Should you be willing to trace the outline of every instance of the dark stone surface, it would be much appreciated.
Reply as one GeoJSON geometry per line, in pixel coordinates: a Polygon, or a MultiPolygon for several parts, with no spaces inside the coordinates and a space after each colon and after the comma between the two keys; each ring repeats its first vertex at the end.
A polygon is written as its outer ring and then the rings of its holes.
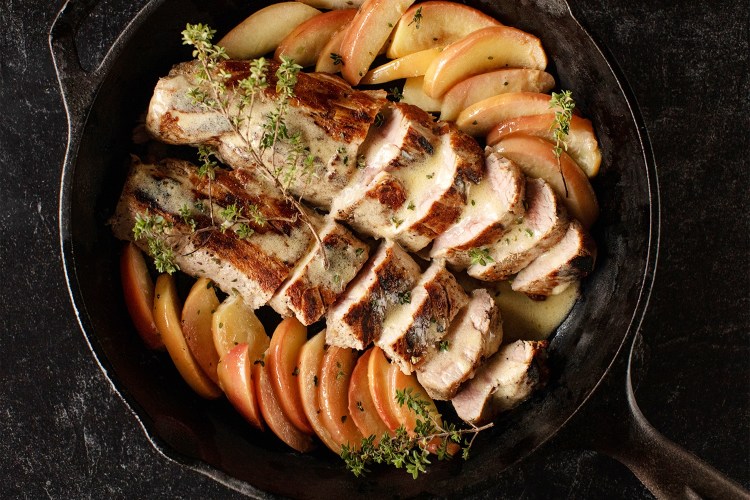
{"type": "MultiPolygon", "coordinates": [[[[750,288],[748,195],[750,191],[747,156],[750,151],[748,36],[747,2],[736,0],[706,2],[598,0],[570,0],[579,19],[618,60],[639,101],[655,150],[662,196],[662,246],[652,302],[642,328],[643,338],[635,368],[638,401],[646,417],[665,435],[750,488],[750,288]]],[[[61,1],[7,0],[0,3],[0,104],[3,116],[0,122],[0,263],[3,285],[0,291],[0,498],[105,498],[234,497],[234,493],[205,477],[170,462],[155,451],[100,372],[80,334],[65,289],[57,242],[57,191],[66,133],[65,121],[47,45],[47,30],[61,1]]],[[[623,465],[594,452],[566,449],[558,438],[509,472],[487,497],[558,498],[651,498],[649,494],[623,465]]],[[[82,34],[82,51],[93,65],[140,2],[103,1],[82,34]]]]}

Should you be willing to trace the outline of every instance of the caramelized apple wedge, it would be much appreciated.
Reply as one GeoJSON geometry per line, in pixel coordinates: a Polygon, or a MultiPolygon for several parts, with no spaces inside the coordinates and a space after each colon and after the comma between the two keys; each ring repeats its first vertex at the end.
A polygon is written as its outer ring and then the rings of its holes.
{"type": "Polygon", "coordinates": [[[307,328],[295,318],[286,318],[278,326],[274,332],[265,359],[269,376],[278,401],[287,417],[299,431],[310,435],[314,432],[305,414],[302,404],[298,379],[300,370],[298,364],[300,350],[307,340],[307,328]]]}
{"type": "Polygon", "coordinates": [[[367,72],[360,82],[360,84],[380,84],[396,80],[419,76],[423,76],[433,61],[438,57],[441,52],[441,48],[431,48],[426,50],[410,54],[401,58],[390,61],[367,72]]]}
{"type": "Polygon", "coordinates": [[[154,319],[166,348],[178,371],[187,384],[199,395],[207,399],[216,399],[223,393],[203,371],[193,357],[183,335],[180,320],[180,305],[175,284],[174,278],[167,274],[162,274],[157,280],[155,288],[154,309],[154,319]]]}
{"type": "Polygon", "coordinates": [[[528,92],[520,92],[496,95],[478,102],[464,109],[459,115],[456,121],[457,126],[467,134],[477,137],[484,136],[501,121],[519,117],[546,114],[550,112],[551,97],[547,94],[528,92]]]}
{"type": "Polygon", "coordinates": [[[426,409],[428,413],[438,426],[442,426],[442,419],[433,401],[419,383],[414,373],[408,375],[404,374],[396,364],[392,362],[387,375],[388,385],[388,392],[393,395],[390,399],[391,410],[398,420],[399,424],[403,426],[411,436],[414,432],[418,419],[423,419],[423,417],[417,415],[415,411],[406,404],[400,404],[397,398],[397,392],[402,391],[408,394],[415,399],[421,400],[427,403],[426,409]]]}
{"type": "Polygon", "coordinates": [[[369,359],[372,354],[372,349],[369,349],[359,358],[352,373],[348,394],[348,405],[349,411],[356,426],[364,437],[375,436],[374,442],[377,444],[382,436],[390,430],[380,417],[371,395],[368,374],[368,369],[369,359]]]}
{"type": "Polygon", "coordinates": [[[381,349],[377,347],[373,347],[368,361],[368,380],[371,397],[380,418],[391,432],[395,431],[400,425],[399,418],[392,408],[392,400],[395,395],[390,393],[389,380],[390,364],[381,349]]]}
{"type": "Polygon", "coordinates": [[[227,355],[230,350],[243,343],[247,344],[249,355],[252,360],[258,359],[267,349],[270,341],[262,324],[253,311],[238,294],[227,298],[216,310],[212,318],[212,334],[215,347],[220,359],[227,355]]]}
{"type": "Polygon", "coordinates": [[[351,349],[329,346],[325,352],[321,366],[321,374],[318,394],[321,408],[321,417],[322,421],[336,443],[340,446],[346,444],[357,450],[361,444],[362,436],[349,412],[348,393],[352,373],[357,360],[356,352],[351,349]]]}
{"type": "Polygon", "coordinates": [[[218,384],[217,366],[219,361],[219,357],[213,341],[212,324],[212,316],[219,306],[219,302],[210,279],[206,278],[200,278],[193,285],[184,304],[181,317],[182,329],[186,342],[193,356],[201,368],[215,384],[218,384]]]}
{"type": "Polygon", "coordinates": [[[329,41],[321,50],[316,64],[315,71],[318,72],[334,74],[338,73],[342,70],[343,64],[341,57],[341,44],[349,26],[343,28],[334,34],[329,41]]]}
{"type": "Polygon", "coordinates": [[[230,58],[237,59],[250,59],[262,56],[274,50],[289,33],[302,23],[319,14],[319,10],[300,2],[283,2],[269,6],[255,12],[226,34],[217,44],[225,49],[230,58]]]}
{"type": "Polygon", "coordinates": [[[456,84],[471,76],[497,69],[512,67],[545,70],[547,63],[547,58],[540,41],[537,37],[517,29],[505,26],[492,26],[474,32],[462,39],[448,46],[432,64],[425,75],[425,92],[432,97],[439,97],[456,84]]]}
{"type": "Polygon", "coordinates": [[[440,112],[442,108],[443,104],[441,99],[435,99],[426,95],[423,89],[424,76],[417,76],[419,77],[407,78],[402,91],[403,97],[400,102],[414,105],[419,107],[425,111],[432,112],[440,112]]]}
{"type": "Polygon", "coordinates": [[[242,343],[236,346],[221,358],[217,371],[219,380],[219,384],[230,402],[241,415],[254,427],[260,430],[264,428],[255,390],[255,384],[252,379],[251,370],[254,360],[249,354],[248,344],[242,343]]]}
{"type": "Polygon", "coordinates": [[[298,1],[316,8],[330,10],[355,8],[361,6],[364,0],[296,0],[298,1]]]}
{"type": "Polygon", "coordinates": [[[387,52],[387,56],[393,59],[400,58],[412,53],[431,48],[447,45],[459,40],[473,32],[486,27],[501,25],[498,21],[473,8],[453,2],[441,1],[429,1],[414,5],[406,11],[398,22],[392,36],[392,40],[387,52]]]}
{"type": "Polygon", "coordinates": [[[154,284],[147,267],[142,252],[132,243],[127,243],[123,249],[120,261],[120,268],[121,278],[126,307],[137,332],[148,348],[162,351],[165,347],[153,317],[154,289],[154,284]]]}
{"type": "Polygon", "coordinates": [[[333,35],[343,27],[348,25],[354,17],[357,9],[348,9],[344,10],[336,10],[317,15],[309,19],[298,26],[281,41],[274,54],[274,58],[280,61],[282,56],[293,59],[296,63],[304,67],[312,66],[317,62],[323,49],[327,44],[333,35]]]}

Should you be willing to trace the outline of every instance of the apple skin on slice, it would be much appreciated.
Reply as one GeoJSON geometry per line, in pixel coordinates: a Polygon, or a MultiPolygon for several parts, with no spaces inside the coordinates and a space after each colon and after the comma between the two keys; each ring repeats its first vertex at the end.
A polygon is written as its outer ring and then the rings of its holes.
{"type": "Polygon", "coordinates": [[[388,390],[393,396],[390,402],[391,406],[391,410],[398,420],[399,424],[403,426],[410,435],[414,435],[417,420],[424,418],[419,416],[405,404],[400,406],[396,398],[397,391],[411,391],[411,396],[416,399],[420,399],[427,402],[427,411],[435,421],[437,425],[442,426],[442,419],[433,401],[421,386],[413,373],[408,375],[404,374],[396,364],[392,363],[387,374],[388,382],[388,390]]]}
{"type": "Polygon", "coordinates": [[[367,72],[375,58],[384,46],[394,27],[405,11],[413,4],[415,0],[365,0],[346,32],[341,45],[341,55],[343,60],[342,77],[352,85],[357,85],[367,72]]]}
{"type": "Polygon", "coordinates": [[[348,28],[348,25],[334,34],[326,45],[322,48],[316,64],[315,71],[324,73],[335,74],[340,72],[343,66],[343,61],[338,60],[335,56],[341,56],[341,44],[348,28]]]}
{"type": "Polygon", "coordinates": [[[298,1],[316,8],[330,10],[356,8],[361,6],[364,0],[296,0],[298,1]]]}
{"type": "Polygon", "coordinates": [[[329,346],[325,352],[321,366],[321,374],[318,392],[321,409],[321,419],[334,440],[341,446],[347,444],[353,449],[359,449],[363,437],[350,414],[348,402],[348,392],[351,378],[357,359],[357,353],[351,349],[329,346]]]}
{"type": "Polygon", "coordinates": [[[289,33],[302,23],[319,14],[319,10],[300,2],[281,2],[261,9],[251,15],[225,35],[217,44],[225,49],[231,59],[253,59],[273,51],[289,33]]]}
{"type": "Polygon", "coordinates": [[[598,217],[599,209],[595,193],[586,175],[571,157],[565,152],[561,153],[559,165],[553,150],[555,144],[542,138],[519,133],[505,137],[491,148],[515,163],[528,177],[541,178],[548,182],[564,204],[571,215],[580,221],[585,228],[590,228],[598,217]],[[565,186],[567,185],[568,192],[566,197],[565,186]],[[562,180],[563,175],[565,179],[565,185],[562,180]]]}
{"type": "Polygon", "coordinates": [[[394,59],[402,57],[415,52],[435,47],[448,45],[461,39],[473,32],[486,27],[502,25],[499,21],[473,8],[453,2],[441,1],[428,1],[412,6],[406,11],[398,22],[392,36],[392,40],[387,52],[388,57],[394,59]],[[415,19],[418,9],[421,16],[418,27],[415,19]]]}
{"type": "Polygon", "coordinates": [[[438,57],[441,52],[439,48],[426,49],[426,50],[410,54],[401,58],[390,61],[367,72],[360,82],[360,84],[380,84],[400,79],[423,76],[434,59],[438,57]]]}
{"type": "Polygon", "coordinates": [[[460,81],[475,75],[502,68],[523,68],[544,70],[547,65],[547,58],[540,41],[537,37],[517,29],[505,26],[492,26],[475,31],[466,37],[446,47],[439,57],[434,60],[425,75],[425,92],[432,97],[438,98],[460,81]]]}
{"type": "Polygon", "coordinates": [[[180,319],[180,306],[176,288],[174,278],[167,274],[162,274],[157,279],[155,288],[154,309],[154,319],[166,348],[178,371],[187,384],[200,396],[207,399],[214,399],[220,397],[222,392],[203,371],[193,357],[183,335],[180,319]]]}
{"type": "Polygon", "coordinates": [[[243,300],[241,296],[233,295],[220,304],[212,318],[212,333],[215,347],[220,359],[236,346],[243,343],[248,345],[249,355],[252,360],[258,359],[267,349],[270,341],[262,324],[253,311],[243,300]]]}
{"type": "Polygon", "coordinates": [[[315,447],[311,435],[300,432],[297,428],[285,415],[276,396],[267,367],[263,362],[253,363],[252,370],[252,379],[255,384],[257,400],[264,420],[273,433],[289,446],[302,453],[310,451],[315,447]]]}
{"type": "Polygon", "coordinates": [[[348,26],[356,13],[356,9],[347,9],[345,10],[336,10],[320,14],[309,19],[301,24],[281,41],[274,54],[274,58],[280,62],[282,56],[293,59],[298,64],[304,67],[312,66],[316,63],[325,47],[333,35],[343,27],[348,26]]]}
{"type": "Polygon", "coordinates": [[[382,436],[390,431],[380,417],[370,392],[368,373],[368,369],[369,359],[372,353],[372,349],[369,349],[359,358],[352,373],[348,394],[348,405],[349,411],[356,426],[364,437],[375,436],[374,443],[377,444],[382,436]]]}
{"type": "Polygon", "coordinates": [[[251,375],[254,358],[249,356],[247,343],[241,343],[234,348],[221,358],[217,371],[219,379],[219,384],[229,400],[238,412],[254,427],[260,430],[264,429],[262,418],[256,395],[255,386],[251,375]]]}
{"type": "Polygon", "coordinates": [[[307,328],[295,318],[285,318],[278,326],[274,332],[265,359],[268,373],[278,401],[286,416],[299,431],[309,435],[315,433],[304,413],[298,381],[299,371],[298,361],[300,350],[307,340],[307,328]]]}
{"type": "Polygon", "coordinates": [[[137,332],[150,350],[164,350],[165,346],[155,322],[153,314],[154,292],[154,284],[147,267],[142,252],[133,243],[129,243],[124,246],[121,256],[120,263],[121,278],[126,307],[137,332]]]}
{"type": "Polygon", "coordinates": [[[440,119],[448,121],[455,120],[463,110],[472,105],[485,99],[501,94],[522,92],[545,93],[555,88],[555,80],[549,73],[539,70],[516,68],[502,69],[474,76],[460,82],[451,88],[443,97],[443,102],[440,119]]]}
{"type": "MultiPolygon", "coordinates": [[[[601,162],[601,153],[596,136],[593,129],[592,123],[588,120],[579,116],[573,115],[570,121],[569,133],[565,141],[567,145],[567,152],[586,174],[590,178],[597,175],[601,162]]],[[[526,116],[508,119],[497,124],[490,132],[487,137],[487,144],[492,146],[508,135],[519,133],[540,137],[549,141],[555,141],[552,125],[555,121],[555,114],[551,110],[549,114],[526,116]]]]}
{"type": "Polygon", "coordinates": [[[529,92],[512,93],[500,94],[480,101],[464,109],[459,115],[456,121],[458,128],[466,133],[475,137],[485,136],[488,132],[500,122],[508,119],[549,113],[553,109],[550,107],[551,101],[551,96],[546,94],[529,92]]]}
{"type": "Polygon", "coordinates": [[[392,408],[392,401],[395,396],[395,392],[390,393],[389,382],[389,378],[390,364],[381,349],[377,347],[373,347],[368,362],[368,380],[372,399],[379,416],[389,430],[393,433],[400,425],[398,417],[394,412],[392,408]]]}
{"type": "Polygon", "coordinates": [[[219,361],[219,356],[214,345],[212,329],[212,318],[213,314],[219,306],[219,302],[210,279],[206,278],[200,278],[193,285],[184,303],[181,318],[182,330],[191,353],[201,368],[215,384],[218,384],[217,366],[219,361]]]}

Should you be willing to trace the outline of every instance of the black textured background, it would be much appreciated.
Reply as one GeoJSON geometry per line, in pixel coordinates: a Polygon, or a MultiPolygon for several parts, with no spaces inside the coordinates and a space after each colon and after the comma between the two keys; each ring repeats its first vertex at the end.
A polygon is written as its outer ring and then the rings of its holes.
{"type": "MultiPolygon", "coordinates": [[[[750,488],[750,219],[748,215],[750,135],[749,113],[748,8],[747,0],[569,0],[578,18],[618,60],[640,104],[654,146],[662,197],[662,242],[656,285],[642,330],[643,340],[635,370],[638,383],[637,398],[646,417],[667,436],[750,488]]],[[[201,498],[232,497],[236,495],[207,478],[169,462],[154,450],[101,374],[80,335],[65,289],[57,242],[57,185],[65,146],[66,124],[47,46],[47,31],[61,0],[1,0],[0,5],[0,349],[0,498],[201,498]]],[[[651,498],[637,480],[620,463],[592,452],[563,450],[556,440],[504,475],[497,489],[486,496],[517,498],[651,498]]],[[[99,59],[122,25],[145,1],[105,1],[97,8],[83,34],[82,51],[91,62],[99,59]]]]}

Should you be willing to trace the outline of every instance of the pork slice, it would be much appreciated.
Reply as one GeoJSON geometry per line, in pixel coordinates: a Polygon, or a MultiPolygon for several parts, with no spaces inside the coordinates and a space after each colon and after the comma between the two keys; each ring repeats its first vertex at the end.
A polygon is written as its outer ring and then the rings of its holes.
{"type": "Polygon", "coordinates": [[[370,260],[328,312],[327,319],[326,342],[330,345],[353,348],[363,350],[374,340],[380,337],[385,316],[415,285],[420,276],[420,269],[416,262],[394,241],[384,240],[370,260]]]}
{"type": "Polygon", "coordinates": [[[479,365],[497,351],[503,339],[502,322],[499,310],[490,294],[484,289],[474,290],[468,303],[459,313],[451,324],[446,335],[437,348],[437,352],[417,369],[417,378],[430,397],[439,400],[449,400],[454,397],[463,383],[471,378],[479,365]]]}
{"type": "Polygon", "coordinates": [[[484,424],[494,419],[499,413],[514,408],[531,395],[533,391],[542,386],[547,381],[548,371],[546,365],[546,355],[547,341],[529,341],[519,340],[513,343],[503,346],[483,365],[478,369],[473,379],[466,383],[452,400],[457,415],[466,422],[476,425],[484,424]]]}
{"type": "Polygon", "coordinates": [[[525,213],[524,203],[526,178],[514,163],[494,151],[486,157],[484,177],[478,185],[470,185],[470,190],[467,195],[468,201],[459,220],[434,240],[430,253],[431,258],[445,258],[453,268],[462,270],[470,265],[471,259],[468,254],[471,249],[495,243],[506,233],[509,227],[525,213]]]}
{"type": "Polygon", "coordinates": [[[357,274],[368,258],[368,246],[356,237],[347,229],[330,218],[326,217],[322,225],[317,228],[328,264],[328,267],[317,245],[300,261],[289,278],[270,300],[269,305],[282,316],[295,316],[302,324],[309,325],[319,320],[345,289],[347,285],[357,274]]]}
{"type": "Polygon", "coordinates": [[[524,293],[533,298],[541,298],[562,293],[571,285],[584,277],[593,270],[596,257],[596,246],[593,239],[577,220],[572,220],[563,239],[517,274],[512,284],[513,290],[524,293]]]}
{"type": "Polygon", "coordinates": [[[527,212],[495,244],[485,248],[472,249],[475,262],[468,267],[467,271],[470,276],[485,281],[499,281],[507,279],[517,273],[563,238],[568,226],[568,217],[563,205],[557,197],[550,185],[541,179],[528,179],[526,183],[526,200],[527,212]]]}
{"type": "MultiPolygon", "coordinates": [[[[132,165],[111,223],[115,236],[124,240],[134,240],[133,231],[137,216],[162,216],[170,226],[168,241],[174,249],[176,263],[184,273],[194,276],[210,278],[226,293],[238,292],[247,304],[254,309],[264,305],[289,275],[298,261],[306,255],[315,244],[314,237],[297,215],[296,209],[262,179],[249,172],[239,174],[217,169],[215,178],[210,184],[210,197],[208,179],[198,176],[196,167],[182,160],[165,160],[159,164],[149,165],[135,161],[132,165]],[[243,240],[232,230],[208,229],[222,224],[221,209],[234,204],[247,215],[254,209],[267,221],[262,223],[249,220],[247,224],[252,234],[243,240]],[[185,210],[196,224],[195,232],[180,212],[185,210]]],[[[134,242],[145,251],[149,250],[145,239],[134,242]]]]}
{"type": "Polygon", "coordinates": [[[397,363],[401,370],[407,374],[413,372],[417,366],[428,360],[434,352],[433,346],[439,342],[445,335],[449,325],[458,312],[468,301],[468,297],[453,275],[445,269],[442,263],[438,262],[432,264],[422,276],[411,291],[399,297],[399,303],[390,310],[384,320],[381,335],[375,342],[393,362],[397,363]]]}

